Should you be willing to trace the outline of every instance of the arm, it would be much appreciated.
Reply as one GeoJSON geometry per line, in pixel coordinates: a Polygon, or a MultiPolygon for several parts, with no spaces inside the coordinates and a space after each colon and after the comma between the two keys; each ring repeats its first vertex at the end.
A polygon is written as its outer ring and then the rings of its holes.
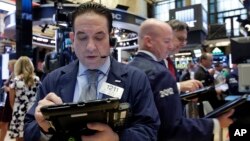
{"type": "Polygon", "coordinates": [[[119,133],[120,139],[122,141],[153,141],[157,139],[157,133],[159,126],[160,123],[157,109],[156,109],[151,88],[148,80],[145,74],[143,73],[144,74],[140,74],[132,75],[132,76],[129,80],[130,82],[129,87],[124,87],[126,88],[124,89],[128,91],[124,93],[122,100],[127,100],[131,105],[132,116],[128,122],[127,127],[125,130],[119,133]]]}
{"type": "MultiPolygon", "coordinates": [[[[220,92],[215,90],[217,89],[213,88],[211,89],[200,97],[199,98],[200,101],[209,101],[209,103],[213,106],[211,107],[215,108],[219,107],[222,103],[218,100],[217,96],[219,93],[220,92]]],[[[198,69],[198,70],[195,74],[195,79],[200,80],[203,84],[205,86],[214,86],[214,80],[213,75],[212,77],[209,73],[205,72],[201,71],[203,70],[198,69]]]]}
{"type": "Polygon", "coordinates": [[[15,96],[16,94],[15,89],[11,88],[9,88],[9,99],[11,107],[13,110],[15,100],[15,96]]]}
{"type": "Polygon", "coordinates": [[[178,92],[177,93],[176,81],[166,73],[162,72],[162,74],[159,72],[155,77],[150,80],[155,97],[155,102],[157,106],[160,116],[162,124],[159,133],[159,141],[164,140],[167,138],[171,140],[175,140],[196,141],[200,141],[202,137],[203,141],[208,141],[212,139],[213,139],[213,120],[209,119],[189,119],[184,117],[183,114],[181,101],[178,92]],[[159,97],[159,91],[167,90],[171,90],[171,88],[173,93],[166,94],[166,96],[164,97],[159,97]]]}
{"type": "Polygon", "coordinates": [[[187,92],[191,92],[203,87],[203,85],[200,81],[196,80],[187,80],[185,81],[179,82],[180,86],[180,91],[185,93],[185,92],[189,91],[187,92]]]}
{"type": "Polygon", "coordinates": [[[16,92],[15,90],[16,84],[15,78],[12,82],[11,80],[10,83],[7,87],[6,85],[6,89],[9,93],[8,92],[9,96],[9,99],[11,108],[13,109],[15,100],[16,92]]]}
{"type": "Polygon", "coordinates": [[[206,80],[205,74],[202,73],[200,69],[199,69],[195,72],[194,77],[194,79],[201,81],[204,85],[205,82],[205,78],[206,80]]]}

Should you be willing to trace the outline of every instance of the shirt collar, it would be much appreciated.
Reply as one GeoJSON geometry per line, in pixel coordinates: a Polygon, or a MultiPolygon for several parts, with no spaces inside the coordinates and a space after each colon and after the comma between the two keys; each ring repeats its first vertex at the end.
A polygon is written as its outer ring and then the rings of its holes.
{"type": "MultiPolygon", "coordinates": [[[[110,57],[107,57],[107,58],[104,64],[97,69],[100,70],[103,74],[107,75],[111,64],[110,57]]],[[[88,68],[79,62],[78,75],[79,76],[83,74],[85,74],[85,72],[88,68]]]]}
{"type": "Polygon", "coordinates": [[[159,61],[155,55],[150,52],[146,50],[140,50],[137,52],[141,52],[146,54],[150,56],[153,60],[158,62],[159,61]]]}
{"type": "Polygon", "coordinates": [[[201,64],[199,65],[206,71],[208,71],[208,69],[201,64]]]}

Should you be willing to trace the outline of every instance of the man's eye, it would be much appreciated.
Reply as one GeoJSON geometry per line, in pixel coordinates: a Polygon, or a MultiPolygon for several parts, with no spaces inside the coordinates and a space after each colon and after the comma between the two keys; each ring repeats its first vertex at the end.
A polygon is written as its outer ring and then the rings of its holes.
{"type": "Polygon", "coordinates": [[[186,39],[184,38],[179,37],[178,40],[182,42],[186,41],[186,39]]]}
{"type": "Polygon", "coordinates": [[[167,43],[170,43],[170,40],[166,40],[163,42],[167,43]]]}
{"type": "Polygon", "coordinates": [[[104,36],[96,36],[95,38],[96,40],[100,40],[104,39],[104,36]]]}
{"type": "Polygon", "coordinates": [[[88,38],[85,36],[78,36],[78,39],[81,40],[86,40],[88,38]]]}

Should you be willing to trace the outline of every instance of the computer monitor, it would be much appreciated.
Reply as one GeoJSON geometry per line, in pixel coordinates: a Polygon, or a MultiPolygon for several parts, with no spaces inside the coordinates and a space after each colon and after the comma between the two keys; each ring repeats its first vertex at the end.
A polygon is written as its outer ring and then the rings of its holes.
{"type": "Polygon", "coordinates": [[[237,38],[232,38],[230,39],[231,45],[232,62],[234,64],[250,63],[250,37],[241,37],[237,38]]]}
{"type": "Polygon", "coordinates": [[[201,49],[194,49],[193,52],[195,57],[198,58],[202,55],[202,53],[201,49]]]}

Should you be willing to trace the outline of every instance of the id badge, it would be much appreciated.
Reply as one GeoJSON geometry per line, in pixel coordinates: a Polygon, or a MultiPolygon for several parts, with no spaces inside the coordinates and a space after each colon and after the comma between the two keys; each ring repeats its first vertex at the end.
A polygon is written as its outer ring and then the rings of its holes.
{"type": "Polygon", "coordinates": [[[105,82],[104,82],[101,87],[99,91],[100,92],[106,95],[117,98],[121,99],[124,89],[124,88],[119,87],[109,83],[105,82]]]}

